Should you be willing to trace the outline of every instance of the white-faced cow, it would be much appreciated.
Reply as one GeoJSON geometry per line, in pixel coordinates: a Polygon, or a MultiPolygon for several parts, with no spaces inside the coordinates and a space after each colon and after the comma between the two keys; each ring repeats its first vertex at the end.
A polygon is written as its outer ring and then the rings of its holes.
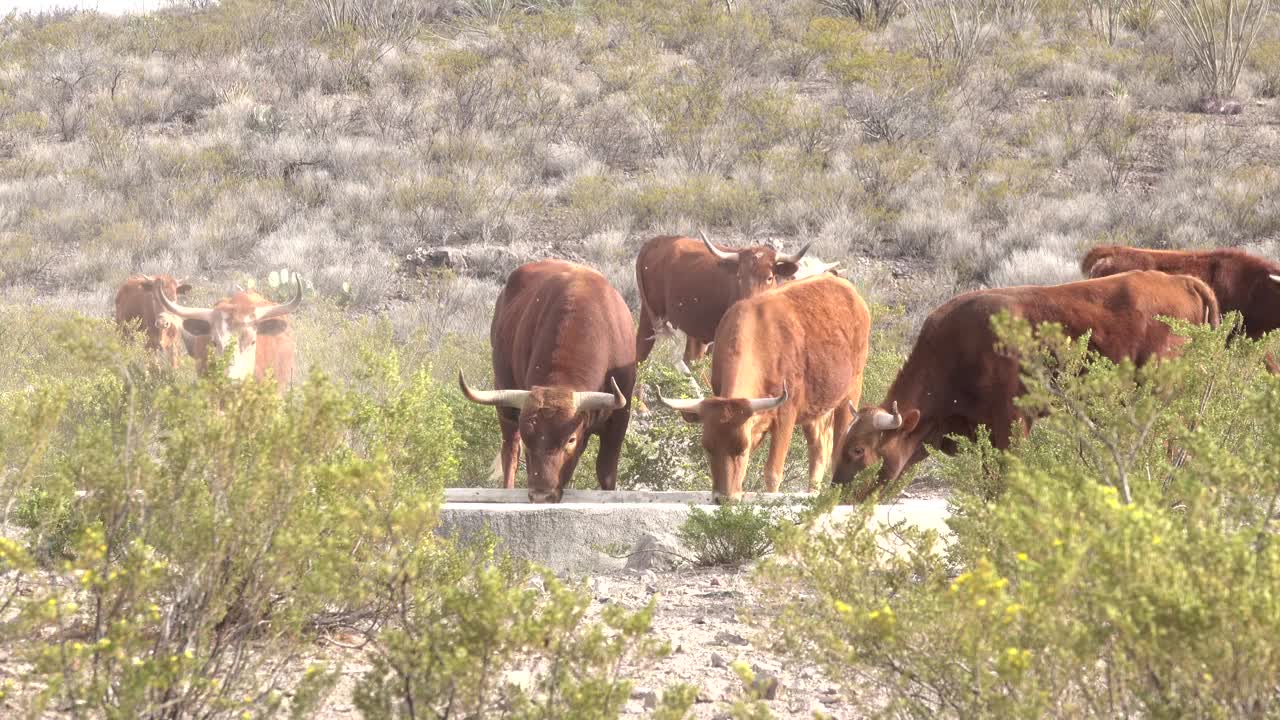
{"type": "Polygon", "coordinates": [[[591,435],[600,436],[596,473],[599,487],[610,491],[616,487],[618,460],[630,417],[629,399],[634,388],[636,371],[632,316],[624,300],[599,272],[578,264],[553,259],[525,264],[511,273],[496,303],[490,334],[496,390],[486,392],[472,389],[459,373],[461,392],[474,403],[496,406],[502,434],[500,458],[504,487],[514,488],[521,444],[525,447],[529,497],[532,502],[559,502],[591,435]]]}
{"type": "Polygon", "coordinates": [[[178,305],[157,292],[156,297],[167,311],[182,319],[184,329],[196,337],[196,361],[202,372],[206,367],[208,349],[220,353],[234,344],[234,352],[226,374],[234,379],[274,377],[282,389],[291,385],[294,366],[294,342],[288,316],[297,310],[302,301],[302,281],[295,277],[295,296],[286,303],[277,304],[254,291],[241,291],[220,300],[210,308],[195,308],[178,305]]]}
{"type": "Polygon", "coordinates": [[[702,443],[709,456],[715,496],[733,498],[741,493],[750,455],[767,432],[771,437],[764,478],[766,492],[776,492],[781,480],[785,458],[796,424],[804,428],[809,450],[809,490],[813,492],[829,465],[839,430],[844,430],[861,395],[863,373],[868,351],[870,313],[851,282],[826,274],[791,283],[733,304],[716,331],[711,383],[714,396],[697,400],[662,400],[690,421],[702,424],[702,443]]]}

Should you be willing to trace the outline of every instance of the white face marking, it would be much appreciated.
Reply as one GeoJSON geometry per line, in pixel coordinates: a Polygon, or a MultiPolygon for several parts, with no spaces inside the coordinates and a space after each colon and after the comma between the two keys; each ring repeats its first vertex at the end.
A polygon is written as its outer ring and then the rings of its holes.
{"type": "Polygon", "coordinates": [[[256,358],[256,329],[251,325],[242,326],[238,333],[233,333],[228,317],[220,312],[213,324],[211,336],[212,343],[218,352],[223,352],[231,342],[235,340],[235,350],[227,371],[227,376],[232,379],[239,380],[252,376],[255,372],[256,358]]]}

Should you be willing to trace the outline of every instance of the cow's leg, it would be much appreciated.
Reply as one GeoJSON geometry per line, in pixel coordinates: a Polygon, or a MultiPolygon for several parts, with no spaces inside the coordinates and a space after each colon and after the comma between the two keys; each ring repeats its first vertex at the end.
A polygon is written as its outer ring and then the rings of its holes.
{"type": "MultiPolygon", "coordinates": [[[[691,336],[686,336],[686,345],[682,360],[681,366],[686,375],[692,376],[690,365],[698,362],[705,357],[711,344],[703,342],[691,336]]],[[[704,372],[701,378],[704,383],[710,386],[710,378],[706,376],[706,372],[704,372]]],[[[700,389],[697,396],[702,397],[700,389]]]]}
{"type": "Polygon", "coordinates": [[[638,330],[636,337],[636,363],[642,362],[647,359],[651,352],[656,340],[655,328],[648,308],[642,303],[638,330]]]}
{"type": "Polygon", "coordinates": [[[619,460],[630,418],[630,411],[623,409],[612,412],[599,436],[600,443],[597,457],[596,472],[599,488],[603,490],[612,490],[616,489],[619,460]]]}
{"type": "Polygon", "coordinates": [[[512,408],[499,407],[497,409],[502,436],[502,444],[499,454],[503,484],[506,489],[513,489],[515,485],[520,451],[520,444],[518,418],[519,411],[512,408]]]}
{"type": "Polygon", "coordinates": [[[844,436],[852,423],[855,410],[853,406],[854,401],[850,398],[848,402],[843,402],[835,408],[832,422],[833,456],[837,456],[843,449],[844,436]]]}
{"type": "Polygon", "coordinates": [[[809,471],[807,492],[814,493],[820,484],[823,476],[830,464],[834,445],[833,428],[834,411],[831,411],[803,426],[806,438],[809,458],[809,471]]]}
{"type": "Polygon", "coordinates": [[[771,493],[777,492],[782,479],[786,457],[795,427],[794,417],[784,417],[780,416],[775,419],[773,427],[770,433],[770,446],[764,474],[765,491],[771,493]]]}

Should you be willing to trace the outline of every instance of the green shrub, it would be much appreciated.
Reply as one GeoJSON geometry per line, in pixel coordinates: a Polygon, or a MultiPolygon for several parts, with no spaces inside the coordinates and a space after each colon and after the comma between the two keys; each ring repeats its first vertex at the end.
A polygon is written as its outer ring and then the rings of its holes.
{"type": "Polygon", "coordinates": [[[1138,368],[1088,358],[1083,342],[1069,343],[1058,328],[1006,321],[996,324],[1008,350],[1020,357],[1029,393],[1020,401],[1029,412],[1050,410],[1026,439],[1007,452],[996,451],[981,437],[942,465],[956,482],[950,543],[941,547],[935,532],[868,526],[866,510],[832,533],[787,532],[764,581],[781,596],[794,598],[781,612],[779,642],[796,656],[816,660],[853,693],[877,686],[889,712],[902,717],[1234,717],[1266,712],[1273,702],[1280,659],[1271,640],[1280,627],[1273,591],[1280,582],[1280,553],[1273,520],[1280,496],[1280,471],[1272,460],[1280,444],[1280,383],[1262,369],[1267,343],[1228,341],[1234,318],[1215,331],[1177,324],[1178,332],[1194,338],[1180,359],[1138,368]]]}
{"type": "MultiPolygon", "coordinates": [[[[414,590],[400,595],[393,612],[398,622],[377,637],[372,666],[359,683],[354,698],[364,717],[372,720],[429,716],[438,718],[501,717],[617,717],[630,696],[630,685],[621,675],[623,670],[670,653],[670,647],[646,637],[655,605],[633,613],[611,604],[603,610],[601,624],[586,620],[591,594],[565,586],[550,573],[531,574],[528,569],[494,556],[491,545],[457,553],[427,553],[405,571],[404,581],[414,590]]],[[[694,699],[678,688],[664,698],[664,710],[682,716],[694,699]]]]}
{"type": "Polygon", "coordinates": [[[703,566],[741,565],[761,558],[774,551],[774,538],[781,525],[795,523],[803,507],[800,503],[789,501],[774,501],[765,503],[725,502],[709,512],[691,504],[688,516],[677,533],[681,543],[691,551],[696,564],[703,566]]]}
{"type": "MultiPolygon", "coordinates": [[[[309,715],[334,686],[336,669],[303,663],[317,637],[331,628],[366,636],[374,664],[357,685],[356,702],[366,717],[397,717],[430,707],[441,716],[616,717],[630,696],[625,674],[668,651],[647,634],[653,606],[633,614],[610,606],[600,620],[588,619],[591,595],[494,553],[493,542],[465,544],[435,534],[440,486],[454,482],[458,439],[448,406],[425,364],[410,373],[383,323],[353,329],[357,350],[345,389],[316,375],[284,397],[270,384],[226,380],[213,357],[209,377],[150,372],[143,351],[102,322],[53,315],[38,340],[21,332],[0,338],[0,356],[27,385],[0,389],[0,506],[27,525],[34,554],[12,538],[0,538],[0,638],[6,657],[31,664],[20,681],[3,688],[6,702],[33,715],[69,707],[85,715],[147,718],[309,715]],[[524,673],[496,681],[493,672],[524,673]],[[33,357],[14,363],[24,349],[33,357]]],[[[697,690],[679,685],[665,694],[653,717],[684,718],[697,690]]]]}

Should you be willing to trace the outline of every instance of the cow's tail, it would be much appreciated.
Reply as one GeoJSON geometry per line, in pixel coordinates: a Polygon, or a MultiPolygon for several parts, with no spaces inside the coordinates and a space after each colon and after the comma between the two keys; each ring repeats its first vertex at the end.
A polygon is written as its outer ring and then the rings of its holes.
{"type": "Polygon", "coordinates": [[[1215,329],[1219,327],[1221,316],[1219,304],[1214,292],[1207,284],[1198,278],[1190,276],[1185,276],[1193,291],[1200,297],[1204,314],[1204,322],[1208,323],[1210,327],[1215,329]]]}
{"type": "Polygon", "coordinates": [[[1098,246],[1089,250],[1081,261],[1080,269],[1084,277],[1094,278],[1115,274],[1116,270],[1113,263],[1114,246],[1098,246]]]}

